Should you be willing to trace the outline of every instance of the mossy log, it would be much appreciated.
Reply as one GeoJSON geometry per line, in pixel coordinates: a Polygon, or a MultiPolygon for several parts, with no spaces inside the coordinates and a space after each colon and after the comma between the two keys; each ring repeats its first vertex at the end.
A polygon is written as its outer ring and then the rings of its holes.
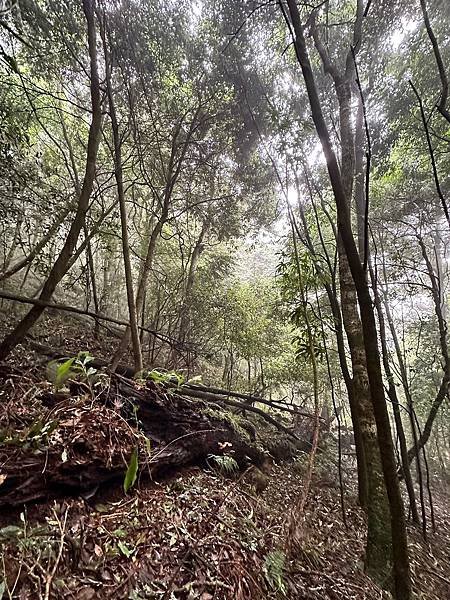
{"type": "Polygon", "coordinates": [[[78,390],[82,395],[76,398],[73,387],[71,395],[64,398],[62,394],[44,393],[42,399],[47,414],[43,416],[39,437],[32,437],[25,432],[11,432],[0,448],[0,460],[2,464],[2,482],[0,486],[0,507],[22,505],[27,503],[70,495],[92,497],[107,484],[123,481],[133,448],[140,447],[140,480],[162,476],[185,465],[206,463],[208,456],[226,454],[233,457],[242,470],[250,465],[262,466],[268,456],[236,428],[230,420],[203,410],[202,402],[184,397],[150,381],[144,386],[114,374],[104,390],[94,401],[83,392],[82,385],[78,390]],[[150,452],[146,451],[142,433],[150,440],[150,452]],[[45,424],[52,422],[51,433],[43,435],[45,424]]]}

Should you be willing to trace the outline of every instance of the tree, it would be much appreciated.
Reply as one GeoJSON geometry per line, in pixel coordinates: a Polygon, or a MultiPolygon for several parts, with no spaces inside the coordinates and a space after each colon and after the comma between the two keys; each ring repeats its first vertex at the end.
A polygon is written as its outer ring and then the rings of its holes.
{"type": "MultiPolygon", "coordinates": [[[[304,36],[303,29],[297,4],[294,0],[287,0],[290,19],[287,25],[292,25],[294,46],[306,85],[314,123],[324,152],[331,184],[336,204],[339,230],[358,296],[362,324],[371,398],[377,426],[377,433],[385,484],[390,506],[393,549],[395,588],[397,598],[401,600],[410,598],[410,580],[405,517],[397,474],[388,414],[385,399],[378,347],[376,326],[366,274],[361,263],[353,236],[348,208],[348,201],[341,172],[331,142],[327,126],[324,119],[304,36]]],[[[362,18],[362,8],[359,8],[358,18],[362,18]]]]}
{"type": "MultiPolygon", "coordinates": [[[[87,31],[90,65],[90,84],[92,117],[89,132],[86,161],[85,173],[76,212],[64,245],[47,278],[39,297],[42,301],[47,302],[51,299],[56,287],[66,272],[84,222],[94,184],[97,154],[100,140],[101,124],[101,108],[100,87],[97,62],[96,31],[95,18],[95,8],[93,0],[83,0],[83,10],[87,25],[87,31]]],[[[23,340],[27,333],[44,311],[43,305],[33,307],[14,329],[0,344],[0,359],[5,359],[14,347],[23,340]]]]}

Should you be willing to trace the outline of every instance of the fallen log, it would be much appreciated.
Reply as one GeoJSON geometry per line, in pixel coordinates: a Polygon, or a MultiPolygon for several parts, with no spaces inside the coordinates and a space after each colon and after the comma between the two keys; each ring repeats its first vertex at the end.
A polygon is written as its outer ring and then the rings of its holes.
{"type": "MultiPolygon", "coordinates": [[[[178,392],[183,395],[197,398],[242,409],[257,414],[267,422],[273,425],[278,429],[297,441],[305,442],[276,419],[262,410],[248,404],[236,402],[225,397],[224,394],[236,397],[252,398],[256,402],[261,403],[282,411],[312,419],[315,415],[286,407],[278,407],[273,402],[257,397],[251,396],[237,392],[228,392],[219,388],[210,388],[188,384],[184,384],[178,388],[178,392]],[[222,394],[214,393],[207,390],[219,390],[222,394]]],[[[29,345],[38,352],[55,359],[64,358],[68,357],[59,350],[55,350],[39,343],[30,338],[26,338],[29,345]]],[[[132,378],[134,373],[134,369],[127,365],[119,364],[116,369],[115,373],[127,378],[132,378]]],[[[90,362],[90,366],[96,369],[108,369],[109,365],[108,361],[101,359],[95,359],[90,362]]],[[[319,420],[325,420],[321,416],[319,420]]]]}
{"type": "Polygon", "coordinates": [[[89,498],[108,483],[123,481],[130,458],[135,448],[139,449],[140,478],[157,477],[186,465],[206,463],[211,455],[227,455],[233,457],[239,467],[243,469],[252,464],[262,467],[267,461],[267,455],[232,425],[230,421],[203,409],[208,408],[198,400],[193,401],[152,382],[143,386],[117,375],[112,375],[107,385],[95,400],[88,396],[61,398],[47,391],[42,394],[42,403],[50,407],[44,416],[34,417],[23,431],[8,431],[0,450],[1,477],[0,482],[0,507],[21,505],[31,502],[71,495],[87,494],[89,498]],[[149,454],[145,438],[152,440],[149,454]]]}

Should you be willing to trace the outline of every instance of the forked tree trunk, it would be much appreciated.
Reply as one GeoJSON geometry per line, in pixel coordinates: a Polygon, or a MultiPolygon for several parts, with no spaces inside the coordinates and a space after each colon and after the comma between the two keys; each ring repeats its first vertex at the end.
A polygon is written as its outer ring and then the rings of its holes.
{"type": "MultiPolygon", "coordinates": [[[[74,252],[83,225],[94,183],[97,155],[100,138],[101,122],[101,108],[99,78],[98,76],[94,0],[83,0],[83,9],[87,23],[87,32],[90,62],[91,79],[90,84],[92,116],[89,132],[85,173],[76,213],[63,247],[51,270],[40,294],[39,299],[45,302],[50,300],[58,284],[66,273],[70,259],[74,252]]],[[[22,341],[30,329],[40,317],[46,307],[35,305],[0,345],[0,360],[5,359],[14,347],[22,341]]]]}
{"type": "MultiPolygon", "coordinates": [[[[383,479],[381,460],[377,441],[375,417],[370,394],[362,325],[358,310],[357,294],[340,230],[338,231],[337,244],[339,259],[339,274],[341,293],[341,309],[351,357],[353,393],[357,405],[355,410],[358,421],[365,453],[361,459],[366,461],[367,486],[369,499],[367,503],[368,525],[366,560],[366,567],[369,573],[380,581],[386,581],[390,568],[392,552],[391,535],[389,528],[389,505],[383,479]],[[379,521],[386,523],[385,527],[379,528],[379,521]]],[[[326,73],[330,74],[333,80],[339,107],[340,140],[341,150],[341,182],[346,201],[346,217],[351,225],[351,209],[355,168],[362,178],[362,149],[361,130],[353,134],[352,123],[352,79],[355,70],[351,51],[347,55],[345,67],[341,74],[331,60],[327,50],[322,43],[313,20],[313,36],[315,45],[320,55],[326,73]]],[[[356,19],[354,29],[354,38],[358,39],[361,35],[362,15],[362,3],[358,1],[356,19]]],[[[361,193],[360,181],[357,181],[356,192],[361,193]]],[[[356,124],[361,129],[361,113],[356,124]]]]}
{"type": "MultiPolygon", "coordinates": [[[[367,278],[361,263],[353,235],[348,207],[348,202],[340,171],[323,114],[308,53],[299,12],[296,0],[287,0],[290,17],[290,24],[293,28],[294,46],[305,82],[311,108],[313,120],[325,155],[329,177],[335,200],[339,230],[357,293],[361,315],[371,399],[376,420],[378,441],[386,489],[389,501],[392,533],[395,591],[397,600],[410,600],[411,590],[405,516],[402,498],[396,471],[396,464],[388,412],[386,404],[378,345],[376,323],[367,278]]],[[[384,528],[390,525],[380,520],[377,527],[384,528]]]]}

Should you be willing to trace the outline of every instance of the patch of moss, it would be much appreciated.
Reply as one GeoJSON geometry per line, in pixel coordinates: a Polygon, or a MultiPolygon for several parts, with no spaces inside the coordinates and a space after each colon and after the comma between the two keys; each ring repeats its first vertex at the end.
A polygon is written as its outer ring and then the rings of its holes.
{"type": "Polygon", "coordinates": [[[234,432],[247,441],[251,441],[251,437],[249,432],[245,428],[246,423],[248,423],[247,419],[229,411],[217,409],[207,407],[201,411],[207,416],[221,421],[230,427],[234,432]]]}

